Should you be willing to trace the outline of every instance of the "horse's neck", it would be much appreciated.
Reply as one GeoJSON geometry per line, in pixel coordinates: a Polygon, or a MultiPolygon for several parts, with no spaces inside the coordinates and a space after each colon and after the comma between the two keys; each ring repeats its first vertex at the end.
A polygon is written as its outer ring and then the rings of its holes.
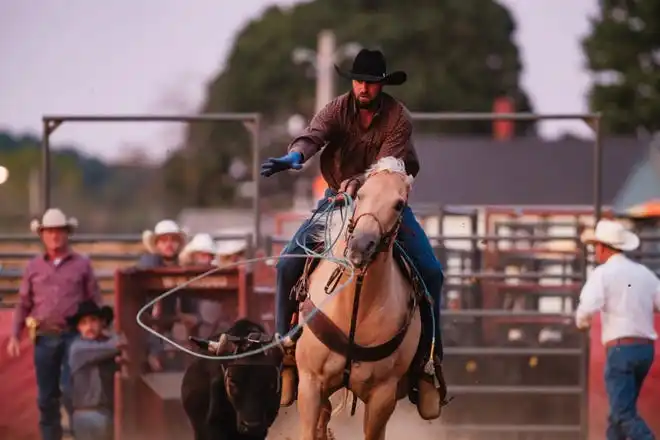
{"type": "MultiPolygon", "coordinates": [[[[397,269],[395,266],[391,249],[380,253],[376,257],[369,265],[364,275],[362,288],[360,289],[360,293],[358,313],[358,321],[360,321],[372,311],[383,307],[383,305],[388,303],[392,290],[390,287],[394,273],[397,269]]],[[[341,315],[345,316],[348,320],[352,315],[353,307],[356,290],[358,274],[355,273],[351,282],[345,285],[342,290],[337,296],[337,305],[342,311],[341,315]]],[[[336,250],[332,249],[335,255],[343,255],[345,247],[345,243],[337,243],[336,250]]],[[[348,275],[346,273],[338,285],[338,288],[347,281],[348,275]]]]}

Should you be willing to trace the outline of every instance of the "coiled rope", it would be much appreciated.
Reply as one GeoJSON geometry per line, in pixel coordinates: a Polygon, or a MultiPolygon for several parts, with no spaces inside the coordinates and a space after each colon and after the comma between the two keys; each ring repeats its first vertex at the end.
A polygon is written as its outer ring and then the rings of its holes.
{"type": "Polygon", "coordinates": [[[341,231],[345,230],[352,211],[354,207],[354,199],[346,193],[341,193],[336,197],[328,199],[323,206],[319,208],[307,222],[300,234],[296,238],[296,244],[304,250],[305,254],[301,255],[293,254],[281,254],[277,257],[270,256],[250,259],[215,267],[163,293],[145,304],[138,312],[136,316],[137,324],[143,329],[188,354],[199,358],[211,360],[232,360],[246,358],[266,351],[280,345],[280,341],[276,340],[252,350],[241,353],[221,356],[215,355],[207,355],[193,351],[151,328],[142,321],[142,316],[156,303],[199,280],[225,269],[277,259],[290,258],[311,258],[333,262],[348,271],[349,277],[341,284],[307,316],[281,338],[290,338],[303,328],[320,310],[326,302],[336,295],[352,282],[355,276],[355,269],[351,262],[344,256],[334,256],[332,250],[334,246],[342,236],[340,232],[333,240],[331,236],[334,216],[338,210],[341,217],[341,231]],[[325,234],[324,247],[319,251],[309,248],[306,244],[308,236],[318,230],[319,225],[324,228],[325,234]],[[322,221],[326,221],[323,226],[322,221]]]}

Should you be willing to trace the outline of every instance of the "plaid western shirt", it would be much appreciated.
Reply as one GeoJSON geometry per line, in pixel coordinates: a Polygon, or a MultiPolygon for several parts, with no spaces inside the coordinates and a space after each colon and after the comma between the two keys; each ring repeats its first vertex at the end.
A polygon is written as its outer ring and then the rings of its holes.
{"type": "Polygon", "coordinates": [[[388,94],[383,93],[380,105],[369,127],[365,129],[360,123],[358,106],[352,93],[348,92],[336,98],[324,107],[313,119],[303,133],[291,142],[288,151],[302,153],[305,162],[321,150],[320,166],[322,175],[331,188],[338,190],[344,180],[363,174],[374,163],[384,157],[393,156],[405,161],[407,173],[416,176],[419,170],[419,163],[411,139],[413,128],[411,115],[403,104],[388,94]]]}

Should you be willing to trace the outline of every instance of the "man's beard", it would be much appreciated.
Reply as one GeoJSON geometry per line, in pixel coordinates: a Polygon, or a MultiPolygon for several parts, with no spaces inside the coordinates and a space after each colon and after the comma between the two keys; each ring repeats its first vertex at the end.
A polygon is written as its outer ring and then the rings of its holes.
{"type": "Polygon", "coordinates": [[[374,99],[367,101],[361,101],[357,96],[356,99],[357,105],[359,109],[364,110],[376,110],[380,105],[381,97],[381,93],[379,93],[374,99]]]}

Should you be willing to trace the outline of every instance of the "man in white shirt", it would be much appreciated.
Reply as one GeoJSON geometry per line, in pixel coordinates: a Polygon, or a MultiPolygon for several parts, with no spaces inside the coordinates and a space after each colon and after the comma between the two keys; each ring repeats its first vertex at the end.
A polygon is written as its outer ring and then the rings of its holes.
{"type": "Polygon", "coordinates": [[[588,231],[581,237],[584,243],[594,245],[596,262],[600,264],[588,278],[580,294],[580,303],[576,312],[576,325],[582,329],[588,328],[595,313],[600,311],[602,322],[602,341],[607,350],[605,373],[605,383],[610,406],[607,440],[651,440],[655,438],[649,427],[637,412],[636,404],[644,381],[651,367],[654,357],[654,342],[657,336],[654,326],[654,309],[660,310],[660,281],[655,274],[646,267],[630,260],[622,252],[636,250],[640,243],[639,237],[623,227],[620,223],[610,220],[600,220],[593,231],[588,231]]]}

